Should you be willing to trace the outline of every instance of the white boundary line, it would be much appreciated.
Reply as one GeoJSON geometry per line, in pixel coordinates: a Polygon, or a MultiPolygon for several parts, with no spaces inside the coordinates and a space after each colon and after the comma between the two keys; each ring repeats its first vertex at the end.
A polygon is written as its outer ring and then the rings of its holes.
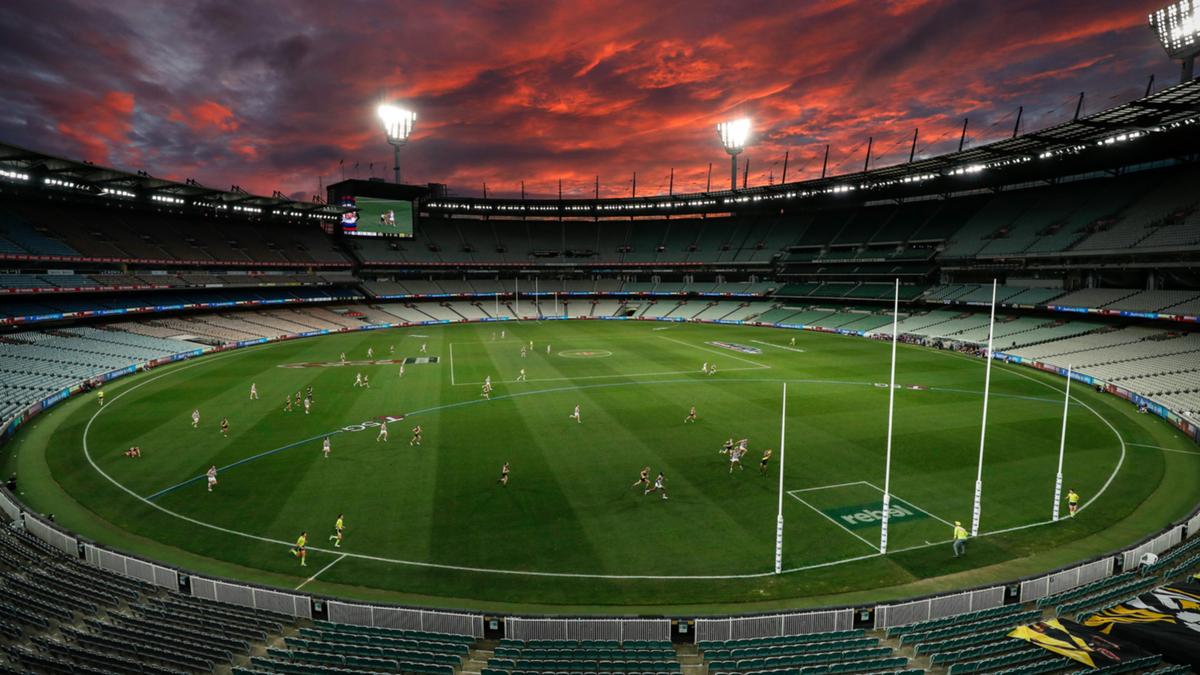
{"type": "Polygon", "coordinates": [[[759,363],[727,353],[733,350],[724,350],[720,351],[662,335],[657,335],[656,337],[678,344],[690,347],[729,358],[735,360],[752,365],[759,369],[770,369],[771,366],[759,363]]]}
{"type": "MultiPolygon", "coordinates": [[[[1117,428],[1103,416],[1098,413],[1093,407],[1079,399],[1070,397],[1087,409],[1108,426],[1120,442],[1121,450],[1117,465],[1099,491],[1081,505],[1077,512],[1081,512],[1087,508],[1106,491],[1116,477],[1123,465],[1126,455],[1126,442],[1117,428]]],[[[1006,363],[1001,363],[1001,370],[1030,381],[1055,391],[1058,391],[1054,386],[1012,368],[1006,363]]],[[[1054,522],[1053,520],[1048,520],[998,531],[1003,532],[1016,530],[1054,522]]],[[[968,360],[974,360],[970,357],[952,352],[949,355],[968,360]]]]}
{"type": "Polygon", "coordinates": [[[295,590],[299,590],[315,579],[323,573],[347,557],[347,554],[343,553],[343,554],[310,577],[295,587],[295,590]]]}
{"type": "Polygon", "coordinates": [[[1161,450],[1161,451],[1170,452],[1193,455],[1200,455],[1200,452],[1180,449],[1173,449],[1154,445],[1135,443],[1130,442],[1128,445],[1134,447],[1161,450]]]}
{"type": "Polygon", "coordinates": [[[794,491],[788,491],[789,496],[790,496],[811,509],[849,534],[865,544],[873,550],[878,551],[878,547],[843,525],[827,514],[813,506],[795,494],[794,491]]]}
{"type": "Polygon", "coordinates": [[[451,385],[454,386],[455,384],[454,361],[454,357],[453,342],[450,342],[448,347],[449,357],[450,375],[451,385]]]}
{"type": "MultiPolygon", "coordinates": [[[[336,550],[308,547],[312,550],[373,561],[427,568],[519,576],[632,580],[720,580],[762,578],[774,575],[774,571],[728,575],[615,575],[494,569],[395,559],[365,554],[346,553],[336,550]]],[[[110,404],[97,409],[85,425],[82,438],[82,448],[88,462],[94,470],[118,488],[135,499],[161,512],[192,524],[228,534],[267,543],[291,547],[291,542],[233,530],[209,523],[172,511],[141,496],[116,480],[97,465],[90,453],[87,438],[94,420],[105,410],[111,409],[111,404],[125,395],[161,378],[199,365],[249,352],[249,348],[197,361],[137,383],[114,396],[110,404]]],[[[1092,407],[1079,401],[1085,407],[1104,422],[1114,432],[1122,446],[1121,460],[1099,492],[1081,506],[1080,510],[1086,508],[1103,493],[1115,478],[1123,463],[1126,443],[1118,430],[1092,407]]],[[[885,555],[877,552],[873,554],[785,569],[782,574],[793,573],[864,560],[885,555]]],[[[1042,521],[989,532],[981,532],[979,536],[990,536],[1050,524],[1055,521],[1042,521]]],[[[1054,389],[1051,385],[1005,367],[1001,370],[1054,389]]],[[[896,553],[945,544],[948,540],[891,551],[896,553]]],[[[765,380],[745,380],[751,382],[772,382],[765,380]]],[[[959,356],[967,361],[971,357],[959,356]]],[[[867,384],[847,382],[844,384],[867,384]]],[[[794,381],[814,381],[799,379],[794,381]]]]}

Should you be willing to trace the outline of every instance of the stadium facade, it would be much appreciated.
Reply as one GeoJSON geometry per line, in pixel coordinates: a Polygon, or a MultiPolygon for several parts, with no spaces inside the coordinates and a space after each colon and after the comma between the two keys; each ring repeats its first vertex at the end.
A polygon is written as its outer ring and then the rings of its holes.
{"type": "MultiPolygon", "coordinates": [[[[1191,82],[1068,123],[951,154],[851,175],[743,190],[624,199],[538,200],[460,198],[418,188],[412,238],[346,236],[338,201],[298,203],[118,171],[0,146],[0,371],[0,414],[7,439],[37,415],[91,386],[162,364],[265,342],[387,327],[529,318],[703,322],[776,326],[880,338],[891,337],[894,280],[900,281],[900,331],[906,340],[944,347],[975,349],[987,341],[992,279],[999,279],[995,358],[1075,378],[1143,408],[1200,442],[1200,82],[1191,82]]],[[[479,639],[724,642],[855,631],[864,627],[884,629],[965,616],[984,623],[1013,604],[1059,601],[1080,589],[1114,589],[1148,553],[1164,555],[1156,572],[1177,575],[1194,563],[1200,515],[1168,523],[1108,555],[1005,583],[903,602],[736,617],[577,618],[511,617],[360,604],[205,577],[129,555],[61,530],[4,491],[0,508],[33,536],[4,535],[17,556],[53,561],[66,555],[84,564],[56,562],[85,585],[132,591],[158,586],[206,600],[307,620],[479,639]],[[88,582],[79,570],[91,566],[102,581],[88,582]]],[[[187,611],[220,613],[219,605],[198,604],[187,611]]]]}

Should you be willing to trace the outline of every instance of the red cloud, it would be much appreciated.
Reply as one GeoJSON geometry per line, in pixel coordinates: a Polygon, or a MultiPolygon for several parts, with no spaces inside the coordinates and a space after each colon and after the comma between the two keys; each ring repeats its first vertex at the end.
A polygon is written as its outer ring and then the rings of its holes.
{"type": "Polygon", "coordinates": [[[110,90],[97,100],[85,101],[80,105],[63,109],[56,127],[58,133],[76,142],[80,147],[84,158],[97,163],[109,163],[111,147],[125,145],[132,128],[132,117],[135,107],[135,99],[131,93],[110,90]]]}
{"type": "Polygon", "coordinates": [[[238,130],[238,123],[231,109],[215,101],[207,100],[191,107],[190,112],[194,128],[211,127],[226,132],[232,132],[238,130]]]}

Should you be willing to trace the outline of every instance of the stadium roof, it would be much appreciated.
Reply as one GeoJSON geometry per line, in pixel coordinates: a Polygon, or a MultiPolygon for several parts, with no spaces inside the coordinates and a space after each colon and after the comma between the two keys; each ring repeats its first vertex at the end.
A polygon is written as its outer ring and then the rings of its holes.
{"type": "Polygon", "coordinates": [[[338,220],[345,209],[324,203],[295,201],[279,193],[269,197],[249,194],[235,185],[228,190],[207,187],[191,179],[181,183],[154,177],[144,172],[133,173],[95,165],[89,162],[63,159],[0,142],[0,182],[25,187],[59,191],[72,196],[108,197],[115,200],[136,201],[175,207],[188,207],[254,216],[338,220]]]}
{"type": "Polygon", "coordinates": [[[757,186],[744,189],[617,199],[554,199],[540,200],[463,198],[451,197],[431,200],[423,206],[432,213],[553,217],[661,215],[735,210],[758,203],[767,206],[781,206],[788,200],[867,191],[874,200],[979,189],[995,182],[1008,183],[1031,180],[1047,180],[1049,176],[1103,169],[1108,162],[1147,161],[1146,151],[1158,157],[1200,151],[1200,80],[1194,80],[1128,103],[1052,127],[952,153],[873,170],[771,186],[757,186]],[[1120,156],[1104,149],[1113,146],[1124,149],[1120,156]],[[1099,159],[1092,151],[1107,151],[1111,157],[1099,159]],[[1146,152],[1132,152],[1135,146],[1144,146],[1146,152]],[[996,175],[995,179],[983,179],[984,174],[996,175]]]}

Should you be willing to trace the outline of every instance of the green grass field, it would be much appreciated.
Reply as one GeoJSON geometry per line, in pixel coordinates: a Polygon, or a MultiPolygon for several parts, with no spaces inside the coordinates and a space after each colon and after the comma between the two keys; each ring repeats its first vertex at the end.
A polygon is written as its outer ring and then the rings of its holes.
{"type": "Polygon", "coordinates": [[[982,537],[970,541],[966,558],[951,558],[949,521],[970,522],[979,441],[984,363],[961,355],[900,346],[896,382],[925,388],[897,390],[892,483],[895,498],[888,556],[877,556],[883,476],[890,344],[860,338],[763,328],[636,322],[525,322],[437,326],[342,334],[242,349],[165,367],[109,384],[103,409],[92,395],[62,404],[21,432],[5,468],[19,471],[24,500],[70,528],[118,548],[199,572],[331,595],[452,607],[576,611],[730,611],[875,600],[1015,578],[1127,545],[1194,507],[1200,456],[1181,433],[1122,402],[1076,385],[1069,417],[1065,477],[1088,505],[1075,520],[1030,527],[1050,518],[1064,381],[1020,367],[994,368],[983,481],[982,537]],[[787,384],[783,575],[773,572],[783,383],[787,384]],[[667,477],[668,501],[631,487],[644,464],[667,477]],[[727,437],[751,439],[744,470],[732,472],[718,448],[727,437]],[[315,389],[312,413],[284,412],[285,398],[310,385],[315,389]],[[287,550],[302,529],[309,531],[310,555],[305,569],[287,550]],[[327,541],[337,514],[346,514],[346,539],[340,550],[327,541]],[[366,365],[368,347],[378,360],[437,357],[432,363],[366,365]],[[217,490],[207,493],[201,475],[212,463],[221,468],[217,490]],[[377,441],[376,419],[392,416],[389,442],[377,441]],[[765,476],[759,473],[758,458],[765,447],[777,451],[765,476]],[[423,446],[409,447],[409,429],[419,423],[425,430],[423,446]],[[496,386],[490,401],[481,398],[479,386],[488,375],[496,386]],[[508,487],[496,484],[505,461],[513,467],[508,487]],[[370,389],[353,387],[357,372],[369,375],[370,389]],[[121,454],[134,444],[144,449],[140,461],[121,454]],[[682,421],[692,404],[699,410],[697,424],[682,421]],[[223,415],[231,421],[228,439],[218,431],[223,415]],[[323,459],[321,440],[328,435],[334,450],[323,459]],[[568,418],[575,404],[581,405],[582,424],[568,418]],[[703,362],[717,365],[713,377],[700,373],[703,362]],[[201,411],[201,427],[192,429],[191,410],[201,411]],[[262,398],[247,399],[252,381],[262,398]],[[529,381],[513,382],[524,367],[529,381]]]}

